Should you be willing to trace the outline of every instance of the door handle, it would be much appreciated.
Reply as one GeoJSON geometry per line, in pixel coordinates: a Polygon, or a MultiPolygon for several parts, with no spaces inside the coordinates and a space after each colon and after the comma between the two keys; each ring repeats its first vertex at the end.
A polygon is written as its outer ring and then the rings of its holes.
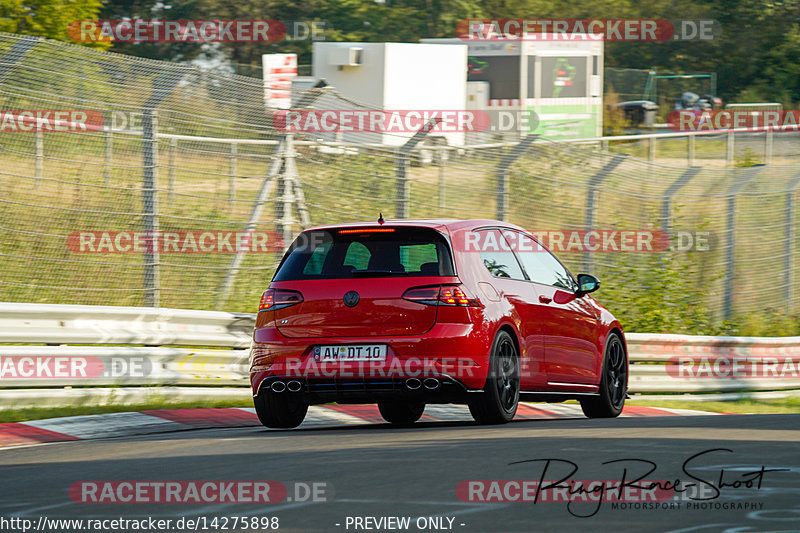
{"type": "Polygon", "coordinates": [[[551,298],[544,296],[539,296],[539,299],[540,303],[549,304],[551,301],[552,303],[552,298],[551,298]]]}

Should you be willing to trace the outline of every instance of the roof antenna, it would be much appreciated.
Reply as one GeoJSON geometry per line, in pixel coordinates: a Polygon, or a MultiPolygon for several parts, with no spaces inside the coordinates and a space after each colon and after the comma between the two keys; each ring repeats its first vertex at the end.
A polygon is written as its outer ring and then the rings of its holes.
{"type": "Polygon", "coordinates": [[[379,213],[379,217],[378,222],[379,225],[383,225],[385,221],[382,215],[382,213],[379,213]]]}

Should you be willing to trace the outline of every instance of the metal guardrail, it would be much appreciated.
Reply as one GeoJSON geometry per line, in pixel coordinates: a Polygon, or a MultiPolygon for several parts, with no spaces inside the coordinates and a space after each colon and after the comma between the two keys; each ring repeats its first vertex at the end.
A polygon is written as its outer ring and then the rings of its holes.
{"type": "Polygon", "coordinates": [[[800,388],[800,337],[738,337],[627,333],[626,337],[631,367],[629,385],[630,391],[644,393],[758,391],[800,388]]]}
{"type": "Polygon", "coordinates": [[[52,304],[0,303],[0,343],[73,344],[108,344],[159,346],[187,346],[245,348],[250,346],[254,321],[254,314],[141,307],[88,306],[52,304]]]}
{"type": "MultiPolygon", "coordinates": [[[[196,385],[247,386],[249,348],[256,314],[152,308],[10,303],[0,303],[0,386],[7,389],[39,387],[178,386],[196,385]]],[[[627,333],[630,366],[629,390],[634,393],[679,393],[782,390],[800,388],[800,337],[722,337],[627,333]]]]}

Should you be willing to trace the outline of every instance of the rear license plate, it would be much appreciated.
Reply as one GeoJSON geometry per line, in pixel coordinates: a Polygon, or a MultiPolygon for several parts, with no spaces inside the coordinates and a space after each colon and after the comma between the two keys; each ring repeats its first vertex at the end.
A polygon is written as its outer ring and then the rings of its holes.
{"type": "Polygon", "coordinates": [[[324,345],[314,347],[314,359],[319,362],[342,361],[386,361],[387,345],[324,345]]]}

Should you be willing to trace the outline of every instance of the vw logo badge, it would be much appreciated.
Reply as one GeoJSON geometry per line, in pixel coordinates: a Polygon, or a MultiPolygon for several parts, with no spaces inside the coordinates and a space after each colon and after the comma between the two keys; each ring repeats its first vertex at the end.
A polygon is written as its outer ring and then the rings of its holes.
{"type": "Polygon", "coordinates": [[[349,307],[353,307],[357,305],[360,300],[360,295],[355,291],[349,291],[344,295],[343,300],[344,304],[349,307]]]}

